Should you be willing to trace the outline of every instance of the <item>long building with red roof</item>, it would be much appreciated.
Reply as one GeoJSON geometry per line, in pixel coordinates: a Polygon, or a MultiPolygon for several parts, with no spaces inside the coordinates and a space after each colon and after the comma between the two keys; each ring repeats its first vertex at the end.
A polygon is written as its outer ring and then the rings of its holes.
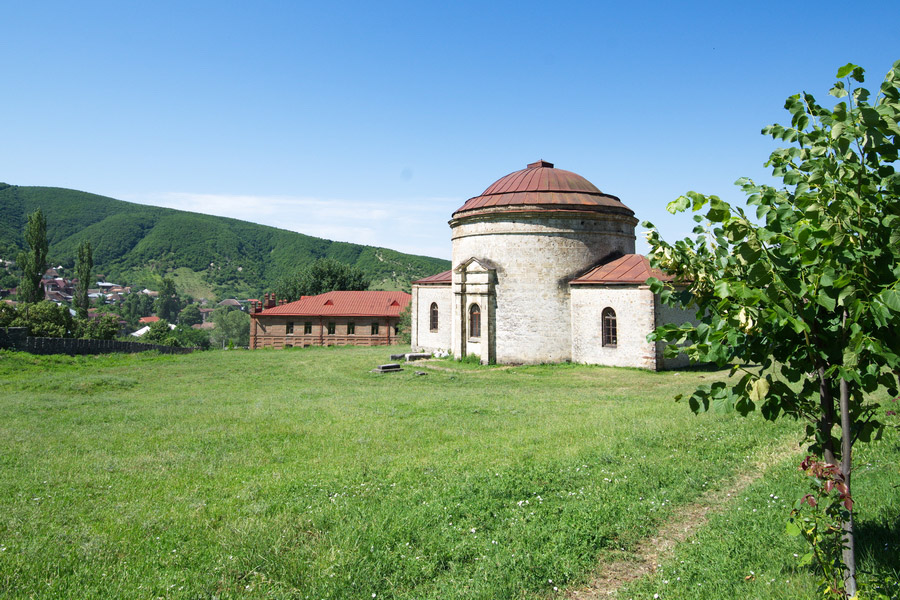
{"type": "Polygon", "coordinates": [[[313,296],[304,296],[299,300],[291,302],[277,300],[274,294],[267,294],[263,302],[251,304],[250,349],[345,345],[372,346],[398,343],[400,313],[410,304],[411,295],[405,292],[393,291],[333,291],[313,296]]]}

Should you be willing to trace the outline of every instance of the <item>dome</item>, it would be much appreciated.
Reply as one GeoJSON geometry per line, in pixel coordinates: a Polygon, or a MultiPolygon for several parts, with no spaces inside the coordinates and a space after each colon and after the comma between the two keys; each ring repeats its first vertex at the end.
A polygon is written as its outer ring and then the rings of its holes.
{"type": "Polygon", "coordinates": [[[552,163],[541,160],[530,164],[524,169],[502,177],[486,189],[481,195],[471,198],[453,214],[453,219],[478,214],[526,211],[568,211],[613,212],[634,215],[632,211],[616,197],[602,192],[588,180],[573,172],[555,168],[552,163]]]}

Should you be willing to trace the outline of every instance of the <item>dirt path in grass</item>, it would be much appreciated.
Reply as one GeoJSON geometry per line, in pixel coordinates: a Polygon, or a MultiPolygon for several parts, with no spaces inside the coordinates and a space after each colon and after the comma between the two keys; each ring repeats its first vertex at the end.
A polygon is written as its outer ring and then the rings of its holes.
{"type": "Polygon", "coordinates": [[[758,454],[750,471],[742,473],[723,489],[705,493],[695,502],[677,510],[655,535],[640,542],[628,559],[614,560],[599,565],[588,585],[567,591],[566,597],[575,600],[590,600],[615,597],[619,588],[634,580],[654,572],[659,564],[671,555],[676,545],[688,539],[708,521],[709,517],[724,510],[729,499],[736,497],[746,488],[764,475],[767,468],[797,454],[799,450],[795,439],[789,443],[758,454]]]}

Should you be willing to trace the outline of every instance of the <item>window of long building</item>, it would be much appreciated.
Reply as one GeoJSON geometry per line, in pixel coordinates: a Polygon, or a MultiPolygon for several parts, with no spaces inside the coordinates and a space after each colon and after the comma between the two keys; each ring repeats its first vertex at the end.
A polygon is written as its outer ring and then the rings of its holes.
{"type": "Polygon", "coordinates": [[[347,323],[347,334],[350,335],[354,335],[355,333],[355,324],[352,320],[347,323]]]}
{"type": "Polygon", "coordinates": [[[311,334],[312,332],[312,322],[304,322],[304,334],[311,334]]]}
{"type": "Polygon", "coordinates": [[[294,323],[290,321],[286,323],[286,334],[293,334],[294,332],[294,323]]]}
{"type": "Polygon", "coordinates": [[[378,335],[379,333],[379,323],[374,321],[371,325],[371,335],[378,335]]]}

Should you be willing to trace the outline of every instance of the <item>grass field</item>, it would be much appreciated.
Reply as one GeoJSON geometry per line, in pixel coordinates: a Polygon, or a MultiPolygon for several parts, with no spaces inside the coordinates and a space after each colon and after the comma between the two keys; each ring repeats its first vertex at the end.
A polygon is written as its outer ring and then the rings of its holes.
{"type": "MultiPolygon", "coordinates": [[[[379,375],[368,371],[397,349],[315,348],[280,351],[219,351],[180,356],[37,357],[0,351],[0,598],[554,598],[587,581],[598,563],[624,556],[705,491],[723,486],[799,436],[800,424],[713,414],[697,416],[670,398],[720,374],[703,372],[663,373],[569,365],[502,368],[443,361],[408,366],[402,373],[379,375]]],[[[793,598],[810,596],[816,586],[810,573],[791,564],[800,542],[782,534],[790,505],[805,487],[790,458],[735,499],[655,574],[624,587],[620,598],[793,598]]],[[[859,453],[856,480],[864,569],[882,574],[897,571],[900,471],[897,435],[893,433],[859,453]]]]}

